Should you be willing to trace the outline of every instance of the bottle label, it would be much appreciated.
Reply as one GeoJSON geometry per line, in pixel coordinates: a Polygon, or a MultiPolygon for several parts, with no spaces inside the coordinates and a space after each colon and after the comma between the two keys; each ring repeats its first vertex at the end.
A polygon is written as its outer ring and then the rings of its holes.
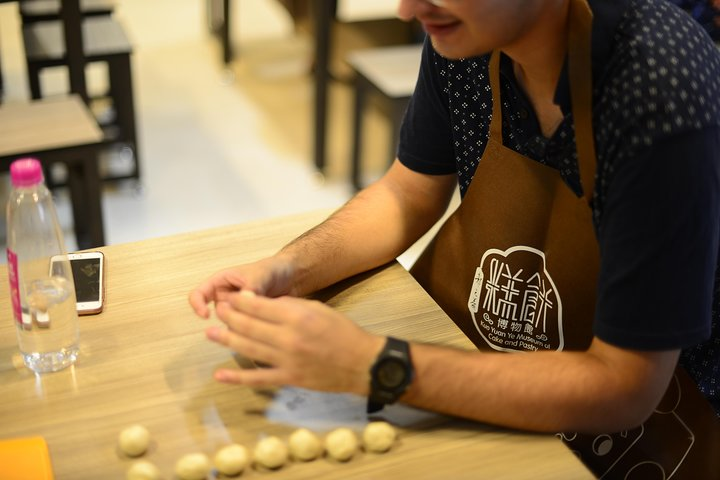
{"type": "Polygon", "coordinates": [[[10,287],[10,294],[12,303],[13,313],[16,321],[20,324],[22,324],[22,317],[20,297],[18,268],[17,255],[11,250],[7,248],[8,272],[10,287]]]}

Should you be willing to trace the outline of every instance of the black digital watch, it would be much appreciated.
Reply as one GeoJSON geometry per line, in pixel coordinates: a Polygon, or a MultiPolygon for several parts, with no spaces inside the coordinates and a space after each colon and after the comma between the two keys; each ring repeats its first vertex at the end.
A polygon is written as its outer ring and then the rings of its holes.
{"type": "Polygon", "coordinates": [[[368,398],[367,413],[373,413],[382,409],[385,405],[394,403],[403,394],[414,378],[414,369],[412,364],[408,342],[388,336],[385,345],[370,369],[370,393],[368,398]]]}

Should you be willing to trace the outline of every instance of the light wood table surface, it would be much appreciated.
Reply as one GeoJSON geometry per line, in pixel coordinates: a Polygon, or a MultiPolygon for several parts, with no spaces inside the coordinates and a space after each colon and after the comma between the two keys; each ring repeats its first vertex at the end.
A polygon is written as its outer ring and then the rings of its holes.
{"type": "Polygon", "coordinates": [[[0,130],[3,134],[0,138],[0,157],[4,157],[32,152],[62,149],[82,145],[97,144],[103,140],[103,133],[96,121],[77,95],[35,101],[30,103],[7,103],[0,108],[0,130]]]}
{"type": "MultiPolygon", "coordinates": [[[[57,373],[35,376],[21,364],[11,313],[7,281],[0,282],[0,311],[6,312],[0,325],[0,439],[42,435],[48,443],[56,479],[122,479],[133,461],[117,453],[116,438],[122,428],[139,422],[149,429],[154,440],[144,458],[157,464],[166,479],[172,479],[175,461],[186,453],[203,452],[210,455],[232,440],[251,449],[263,435],[276,435],[285,441],[295,429],[310,422],[321,436],[345,421],[359,433],[365,421],[364,399],[350,395],[324,396],[290,387],[266,392],[217,383],[210,377],[216,368],[241,363],[229,351],[204,339],[204,328],[218,320],[201,320],[192,313],[187,300],[188,292],[215,271],[272,254],[285,243],[324,218],[329,212],[323,211],[101,248],[106,256],[107,296],[103,314],[81,317],[81,356],[75,366],[57,373]]],[[[389,420],[398,419],[399,438],[392,450],[384,454],[360,453],[343,464],[324,458],[308,463],[291,462],[273,472],[251,467],[238,478],[297,479],[483,479],[588,479],[593,477],[556,436],[522,433],[435,415],[395,405],[385,412],[389,420]]],[[[471,344],[397,262],[319,293],[318,298],[341,310],[370,331],[471,349],[471,344]]],[[[4,265],[0,274],[6,278],[4,265]]]]}
{"type": "Polygon", "coordinates": [[[399,4],[399,0],[336,0],[336,16],[340,21],[347,22],[354,22],[383,19],[393,18],[397,17],[399,4]]]}

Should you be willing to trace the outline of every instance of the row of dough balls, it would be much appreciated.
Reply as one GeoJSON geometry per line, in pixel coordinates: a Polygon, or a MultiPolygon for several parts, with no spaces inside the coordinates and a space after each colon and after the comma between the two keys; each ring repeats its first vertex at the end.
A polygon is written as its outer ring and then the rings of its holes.
{"type": "MultiPolygon", "coordinates": [[[[324,445],[314,433],[304,428],[297,429],[289,437],[287,445],[276,436],[269,436],[259,441],[252,452],[253,459],[258,464],[269,469],[277,469],[284,465],[291,457],[301,461],[311,461],[320,457],[325,450],[329,456],[338,461],[349,461],[360,447],[355,431],[342,427],[329,432],[325,438],[324,445]]],[[[240,475],[250,462],[250,456],[246,447],[238,444],[231,444],[220,449],[215,455],[212,463],[219,472],[228,476],[240,475]]],[[[396,431],[388,422],[376,421],[368,424],[362,431],[362,442],[366,451],[380,453],[388,451],[396,440],[396,431]]],[[[201,480],[206,479],[212,468],[210,460],[204,453],[193,453],[180,457],[175,466],[175,474],[182,480],[201,480]]],[[[119,447],[127,456],[138,457],[146,452],[150,442],[150,435],[146,428],[140,425],[135,425],[125,429],[119,434],[119,447]]],[[[156,466],[148,461],[138,461],[131,466],[127,473],[127,480],[156,480],[160,478],[160,473],[156,466]]]]}

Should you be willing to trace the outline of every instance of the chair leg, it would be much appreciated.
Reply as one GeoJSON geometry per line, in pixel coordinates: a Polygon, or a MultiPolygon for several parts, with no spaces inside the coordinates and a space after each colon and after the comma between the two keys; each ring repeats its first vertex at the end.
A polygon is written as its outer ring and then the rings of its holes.
{"type": "Polygon", "coordinates": [[[126,54],[124,55],[117,55],[108,61],[108,66],[110,81],[110,93],[115,111],[116,115],[116,122],[121,132],[121,141],[125,142],[133,151],[134,159],[133,171],[130,175],[131,178],[140,179],[140,173],[134,102],[131,68],[130,55],[126,54]]]}
{"type": "Polygon", "coordinates": [[[98,161],[96,152],[83,152],[84,158],[83,162],[67,162],[68,174],[68,184],[71,196],[74,222],[74,230],[78,247],[80,249],[94,248],[105,244],[101,198],[101,188],[98,170],[98,161]]]}
{"type": "Polygon", "coordinates": [[[42,165],[44,180],[45,178],[45,183],[48,189],[52,190],[57,187],[57,183],[54,178],[52,172],[52,165],[44,163],[42,165]]]}

